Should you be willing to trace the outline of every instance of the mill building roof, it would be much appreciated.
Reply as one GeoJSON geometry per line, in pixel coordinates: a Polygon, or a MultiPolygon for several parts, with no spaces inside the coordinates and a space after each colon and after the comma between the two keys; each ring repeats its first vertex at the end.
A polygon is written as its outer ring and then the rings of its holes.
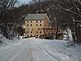
{"type": "Polygon", "coordinates": [[[28,14],[25,18],[25,20],[30,20],[35,19],[36,20],[41,19],[45,19],[47,16],[46,12],[45,14],[28,14]]]}

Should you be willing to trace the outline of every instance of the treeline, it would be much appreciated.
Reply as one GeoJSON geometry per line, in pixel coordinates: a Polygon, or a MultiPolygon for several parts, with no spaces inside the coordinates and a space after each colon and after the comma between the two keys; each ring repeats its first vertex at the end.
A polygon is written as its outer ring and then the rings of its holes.
{"type": "MultiPolygon", "coordinates": [[[[49,17],[51,22],[50,23],[50,24],[52,27],[57,26],[59,27],[60,25],[63,29],[70,28],[71,29],[73,37],[75,43],[80,42],[81,42],[81,38],[79,37],[81,37],[80,32],[81,34],[80,28],[81,30],[81,2],[80,4],[81,1],[79,0],[32,0],[32,2],[28,5],[24,5],[19,8],[21,8],[25,10],[24,13],[47,13],[49,17]]],[[[56,33],[58,33],[58,28],[57,31],[56,33]]]]}
{"type": "MultiPolygon", "coordinates": [[[[19,35],[22,35],[23,29],[18,22],[19,20],[18,21],[19,16],[18,16],[20,13],[17,14],[16,10],[19,8],[15,8],[15,3],[17,3],[17,0],[0,0],[0,34],[1,34],[8,39],[13,39],[15,37],[19,37],[19,35]],[[15,15],[16,15],[16,16],[15,17],[15,15]]],[[[1,35],[0,38],[2,38],[1,35]]],[[[1,40],[0,39],[0,41],[1,41],[1,40]]]]}
{"type": "MultiPolygon", "coordinates": [[[[53,27],[56,25],[57,26],[61,26],[63,29],[70,28],[72,32],[73,38],[75,43],[77,43],[81,42],[81,37],[80,39],[81,35],[80,36],[81,31],[80,28],[81,30],[81,2],[80,4],[81,1],[79,0],[43,0],[45,1],[41,0],[33,0],[30,5],[27,6],[27,13],[47,13],[51,21],[50,25],[53,27]]],[[[56,34],[58,32],[58,28],[57,30],[56,34]]]]}
{"type": "MultiPolygon", "coordinates": [[[[11,25],[8,23],[12,23],[13,24],[12,28],[9,29],[11,29],[16,28],[18,31],[19,27],[23,28],[21,27],[24,22],[24,18],[27,14],[36,13],[47,13],[49,17],[51,22],[50,23],[51,26],[53,27],[57,25],[63,27],[61,28],[65,29],[69,27],[73,33],[74,39],[75,40],[80,40],[75,42],[79,42],[81,40],[80,37],[79,32],[80,34],[80,30],[81,16],[81,3],[80,3],[81,1],[79,0],[31,0],[33,1],[29,3],[31,4],[26,4],[19,7],[14,7],[14,2],[15,4],[16,0],[8,0],[13,2],[10,3],[10,6],[8,2],[8,5],[5,5],[5,2],[2,9],[2,7],[0,7],[1,8],[0,13],[0,23],[2,23],[8,25],[8,24],[11,25]],[[6,7],[7,6],[9,7],[6,7]]],[[[7,0],[3,0],[7,2],[9,1],[7,0]]],[[[1,6],[1,2],[0,4],[1,6]]],[[[21,33],[20,31],[19,33],[21,33]]]]}

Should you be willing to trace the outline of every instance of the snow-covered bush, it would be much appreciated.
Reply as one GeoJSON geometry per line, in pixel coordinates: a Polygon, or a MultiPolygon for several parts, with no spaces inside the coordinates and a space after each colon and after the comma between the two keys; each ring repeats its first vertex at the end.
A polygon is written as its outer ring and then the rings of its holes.
{"type": "Polygon", "coordinates": [[[67,42],[67,46],[71,46],[75,44],[74,43],[72,33],[70,28],[67,28],[66,30],[67,32],[65,36],[64,34],[64,40],[68,41],[67,42]]]}

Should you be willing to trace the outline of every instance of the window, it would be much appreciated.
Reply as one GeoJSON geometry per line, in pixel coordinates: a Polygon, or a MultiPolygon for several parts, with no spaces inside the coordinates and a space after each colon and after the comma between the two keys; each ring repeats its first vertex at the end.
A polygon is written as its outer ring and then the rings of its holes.
{"type": "Polygon", "coordinates": [[[32,27],[32,24],[31,25],[32,27]]]}
{"type": "Polygon", "coordinates": [[[37,31],[36,33],[38,33],[37,31]]]}
{"type": "Polygon", "coordinates": [[[31,22],[32,24],[32,21],[31,22]]]}
{"type": "Polygon", "coordinates": [[[38,26],[38,24],[35,25],[38,26]]]}
{"type": "Polygon", "coordinates": [[[35,22],[38,23],[38,21],[35,22]]]}
{"type": "Polygon", "coordinates": [[[32,36],[32,35],[31,34],[31,36],[32,36]]]}
{"type": "Polygon", "coordinates": [[[42,26],[42,24],[39,25],[42,26]]]}
{"type": "Polygon", "coordinates": [[[29,24],[26,25],[29,26],[29,24]]]}
{"type": "Polygon", "coordinates": [[[41,20],[40,21],[41,23],[41,20]]]}
{"type": "Polygon", "coordinates": [[[32,34],[32,31],[31,32],[32,34]]]}
{"type": "Polygon", "coordinates": [[[41,34],[41,31],[40,32],[41,34]]]}

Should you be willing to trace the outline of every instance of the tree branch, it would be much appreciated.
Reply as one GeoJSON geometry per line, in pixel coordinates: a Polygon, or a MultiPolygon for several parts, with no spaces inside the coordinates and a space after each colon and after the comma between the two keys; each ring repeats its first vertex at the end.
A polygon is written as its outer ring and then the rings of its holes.
{"type": "Polygon", "coordinates": [[[81,13],[79,8],[73,3],[74,7],[78,10],[79,13],[81,13]]]}
{"type": "Polygon", "coordinates": [[[72,13],[81,17],[81,15],[69,9],[63,8],[62,6],[58,5],[56,6],[68,12],[72,13]]]}

